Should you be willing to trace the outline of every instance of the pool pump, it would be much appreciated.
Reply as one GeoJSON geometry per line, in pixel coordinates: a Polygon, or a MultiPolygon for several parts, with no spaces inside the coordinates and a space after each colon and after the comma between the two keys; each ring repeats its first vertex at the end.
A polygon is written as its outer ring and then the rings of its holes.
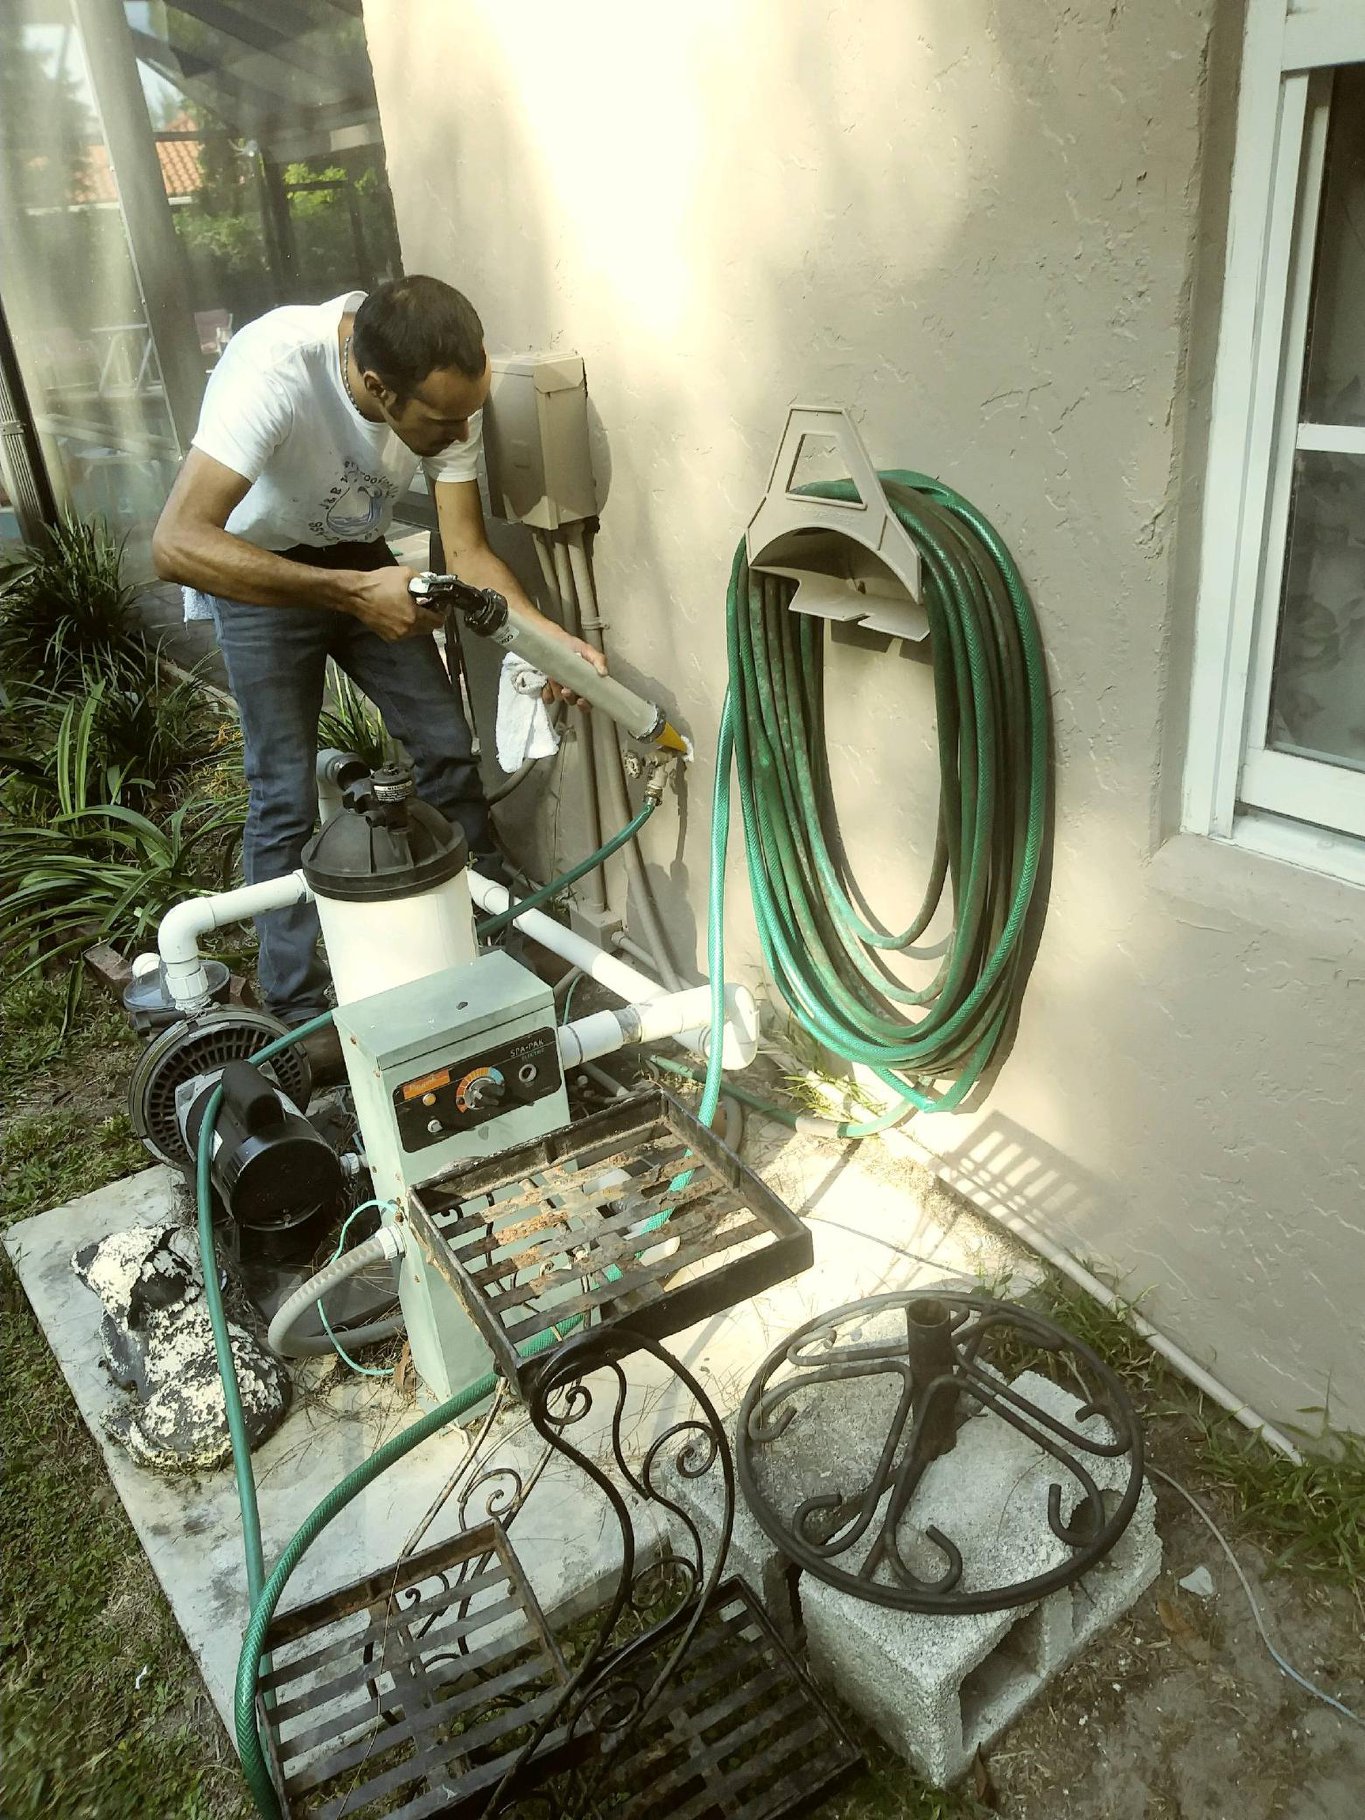
{"type": "Polygon", "coordinates": [[[196,1077],[182,1084],[176,1092],[177,1120],[187,1155],[195,1156],[202,1124],[215,1089],[221,1086],[222,1098],[215,1126],[210,1179],[219,1200],[253,1255],[266,1262],[306,1261],[338,1205],[346,1182],[342,1158],[269,1076],[243,1059],[229,1061],[218,1075],[196,1077]]]}

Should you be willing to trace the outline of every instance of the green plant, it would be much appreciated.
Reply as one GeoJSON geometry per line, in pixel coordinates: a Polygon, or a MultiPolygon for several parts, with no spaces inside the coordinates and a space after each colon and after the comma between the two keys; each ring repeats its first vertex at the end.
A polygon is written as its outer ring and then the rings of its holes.
{"type": "Polygon", "coordinates": [[[395,749],[379,712],[352,680],[335,666],[329,668],[329,692],[331,699],[319,718],[318,743],[320,749],[332,748],[356,754],[374,768],[389,762],[395,749]]]}
{"type": "MultiPolygon", "coordinates": [[[[110,757],[99,734],[109,677],[100,677],[83,697],[65,697],[53,690],[31,690],[19,705],[29,712],[11,717],[28,729],[22,740],[0,747],[0,765],[27,791],[23,806],[33,818],[45,820],[55,813],[71,814],[97,803],[120,803],[126,785],[140,791],[146,780],[129,778],[124,764],[110,757]]],[[[11,799],[11,810],[21,807],[11,799]]]]}
{"type": "Polygon", "coordinates": [[[112,662],[136,658],[142,646],[136,611],[139,589],[122,578],[123,542],[112,537],[102,520],[65,519],[52,528],[48,545],[29,547],[26,558],[0,575],[0,673],[12,682],[54,685],[69,681],[85,661],[112,662]]]}
{"type": "Polygon", "coordinates": [[[165,910],[182,898],[228,885],[243,812],[190,800],[175,810],[162,827],[139,812],[113,803],[61,812],[49,825],[0,826],[0,894],[9,910],[0,939],[0,964],[18,978],[49,962],[70,959],[100,940],[125,948],[149,939],[165,910]]]}
{"type": "Polygon", "coordinates": [[[214,709],[204,692],[202,675],[197,669],[180,678],[167,678],[160,669],[154,653],[149,652],[141,674],[131,671],[110,677],[97,720],[97,734],[105,762],[120,766],[126,775],[137,774],[156,790],[164,790],[180,782],[198,765],[223,751],[225,726],[235,743],[237,724],[214,709]]]}
{"type": "Polygon", "coordinates": [[[90,662],[82,666],[75,693],[35,685],[9,703],[0,735],[0,771],[14,782],[5,792],[9,812],[37,820],[101,803],[121,803],[148,810],[157,796],[173,790],[197,767],[224,754],[237,737],[236,723],[216,714],[206,699],[198,672],[170,681],[162,675],[155,652],[146,649],[99,672],[90,662]]]}
{"type": "Polygon", "coordinates": [[[1227,1421],[1208,1425],[1204,1439],[1203,1463],[1211,1478],[1231,1493],[1242,1518],[1266,1539],[1273,1552],[1273,1564],[1280,1569],[1295,1569],[1320,1580],[1357,1589],[1365,1585],[1365,1437],[1324,1429],[1313,1438],[1324,1450],[1296,1463],[1227,1421]]]}

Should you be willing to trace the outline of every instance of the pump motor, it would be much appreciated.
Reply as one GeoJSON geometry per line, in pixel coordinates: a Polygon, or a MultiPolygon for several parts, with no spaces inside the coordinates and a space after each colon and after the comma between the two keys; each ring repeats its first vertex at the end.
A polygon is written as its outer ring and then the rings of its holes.
{"type": "Polygon", "coordinates": [[[318,1231],[335,1209],[343,1189],[344,1171],[338,1154],[264,1072],[243,1060],[232,1060],[216,1076],[200,1076],[179,1086],[176,1095],[177,1118],[187,1154],[196,1156],[201,1127],[214,1090],[221,1085],[223,1098],[214,1129],[211,1179],[222,1206],[264,1259],[275,1261],[307,1256],[316,1242],[318,1231]]]}

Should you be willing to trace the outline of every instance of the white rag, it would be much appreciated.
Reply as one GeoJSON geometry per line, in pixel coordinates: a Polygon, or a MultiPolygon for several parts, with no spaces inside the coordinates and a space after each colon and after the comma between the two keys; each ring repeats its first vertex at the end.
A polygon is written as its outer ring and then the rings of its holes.
{"type": "Polygon", "coordinates": [[[527,762],[551,756],[559,749],[560,740],[541,695],[547,677],[524,659],[509,651],[504,658],[500,672],[496,724],[496,748],[499,765],[506,774],[514,772],[527,762]]]}

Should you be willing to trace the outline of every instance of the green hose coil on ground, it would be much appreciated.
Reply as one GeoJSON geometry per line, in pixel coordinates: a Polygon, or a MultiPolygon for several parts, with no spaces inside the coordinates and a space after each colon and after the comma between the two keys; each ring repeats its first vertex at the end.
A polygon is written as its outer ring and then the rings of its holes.
{"type": "MultiPolygon", "coordinates": [[[[1042,644],[1028,591],[1008,550],[989,522],[956,492],[926,475],[894,470],[880,475],[891,507],[918,547],[932,646],[941,787],[937,840],[924,897],[902,933],[889,935],[863,918],[839,844],[825,741],[823,621],[790,611],[794,582],[749,570],[743,542],[736,553],[727,602],[729,685],[725,719],[733,740],[752,900],[765,962],[790,1012],[809,1036],[847,1062],[865,1064],[894,1096],[892,1116],[916,1109],[952,1110],[970,1092],[995,1054],[1022,991],[1029,913],[1046,835],[1050,718],[1042,644]],[[947,891],[951,892],[953,923],[933,979],[916,989],[900,982],[886,957],[926,958],[917,947],[947,891]]],[[[852,482],[809,485],[810,495],[857,504],[852,482]]]]}

